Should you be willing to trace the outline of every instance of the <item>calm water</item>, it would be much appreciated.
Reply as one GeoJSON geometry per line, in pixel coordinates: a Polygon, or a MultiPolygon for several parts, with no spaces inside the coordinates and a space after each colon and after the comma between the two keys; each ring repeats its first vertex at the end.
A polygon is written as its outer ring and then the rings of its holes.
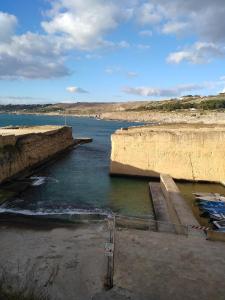
{"type": "MultiPolygon", "coordinates": [[[[47,166],[35,175],[41,177],[41,185],[33,186],[32,181],[18,183],[20,188],[23,184],[29,187],[1,208],[2,212],[8,211],[21,212],[28,214],[55,214],[59,213],[66,214],[80,210],[96,210],[111,211],[132,215],[151,215],[152,210],[149,198],[147,180],[112,177],[108,176],[109,170],[110,146],[110,134],[119,128],[138,124],[136,123],[106,121],[84,118],[69,117],[67,120],[68,125],[73,127],[73,137],[93,137],[93,143],[80,146],[75,150],[68,153],[52,164],[47,166]]],[[[59,125],[64,124],[64,118],[56,116],[14,115],[0,115],[0,126],[13,125],[41,125],[52,124],[59,125]]],[[[18,185],[13,189],[16,190],[18,185]]]]}

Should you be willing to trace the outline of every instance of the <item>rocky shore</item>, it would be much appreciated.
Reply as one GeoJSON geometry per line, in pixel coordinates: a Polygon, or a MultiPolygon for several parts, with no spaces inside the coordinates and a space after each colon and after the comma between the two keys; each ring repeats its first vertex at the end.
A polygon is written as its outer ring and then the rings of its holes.
{"type": "Polygon", "coordinates": [[[100,120],[108,120],[123,121],[132,122],[155,123],[190,123],[221,124],[225,124],[225,111],[196,111],[185,110],[181,111],[127,111],[114,111],[95,113],[84,113],[86,112],[78,113],[72,113],[50,112],[46,113],[34,112],[23,112],[17,111],[12,114],[33,114],[37,115],[60,116],[82,117],[91,118],[96,118],[100,120]]]}

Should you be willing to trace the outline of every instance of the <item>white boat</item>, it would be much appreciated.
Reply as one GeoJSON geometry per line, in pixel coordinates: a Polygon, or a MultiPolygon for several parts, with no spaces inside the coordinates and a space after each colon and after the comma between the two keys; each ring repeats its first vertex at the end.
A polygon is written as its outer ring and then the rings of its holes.
{"type": "Polygon", "coordinates": [[[214,220],[215,221],[221,221],[225,220],[225,214],[221,213],[215,214],[217,213],[210,213],[210,219],[214,220]]]}
{"type": "Polygon", "coordinates": [[[198,196],[194,197],[197,199],[195,200],[208,201],[214,201],[221,202],[225,202],[225,197],[218,194],[211,194],[213,195],[198,196]]]}
{"type": "Polygon", "coordinates": [[[214,226],[218,229],[217,230],[221,231],[225,231],[225,220],[220,220],[222,221],[213,221],[214,226]]]}
{"type": "Polygon", "coordinates": [[[218,194],[208,193],[201,192],[197,192],[192,194],[198,197],[212,196],[216,195],[218,194]]]}

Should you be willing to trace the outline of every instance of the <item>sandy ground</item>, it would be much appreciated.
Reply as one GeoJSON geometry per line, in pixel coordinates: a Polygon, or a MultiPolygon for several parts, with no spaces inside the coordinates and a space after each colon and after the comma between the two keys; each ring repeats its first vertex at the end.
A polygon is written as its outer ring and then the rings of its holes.
{"type": "Polygon", "coordinates": [[[107,270],[107,262],[104,253],[104,246],[107,241],[108,233],[104,224],[100,224],[82,225],[65,228],[50,228],[46,229],[35,227],[37,228],[20,227],[16,228],[8,225],[0,225],[0,267],[5,269],[9,274],[9,281],[16,277],[19,278],[19,282],[26,280],[32,285],[37,283],[43,291],[48,291],[51,299],[58,300],[85,300],[92,299],[92,296],[104,290],[104,282],[107,270]]]}

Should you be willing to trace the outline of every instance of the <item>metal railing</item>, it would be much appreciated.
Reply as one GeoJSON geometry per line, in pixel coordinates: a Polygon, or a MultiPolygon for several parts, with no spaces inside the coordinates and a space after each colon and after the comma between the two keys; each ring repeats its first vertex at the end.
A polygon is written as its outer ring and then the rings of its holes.
{"type": "Polygon", "coordinates": [[[200,226],[185,225],[174,223],[165,222],[156,220],[152,218],[148,218],[120,215],[115,215],[115,224],[116,228],[127,228],[141,230],[148,230],[157,232],[161,232],[179,234],[187,236],[191,235],[192,236],[200,236],[208,230],[212,230],[211,229],[200,226]]]}

